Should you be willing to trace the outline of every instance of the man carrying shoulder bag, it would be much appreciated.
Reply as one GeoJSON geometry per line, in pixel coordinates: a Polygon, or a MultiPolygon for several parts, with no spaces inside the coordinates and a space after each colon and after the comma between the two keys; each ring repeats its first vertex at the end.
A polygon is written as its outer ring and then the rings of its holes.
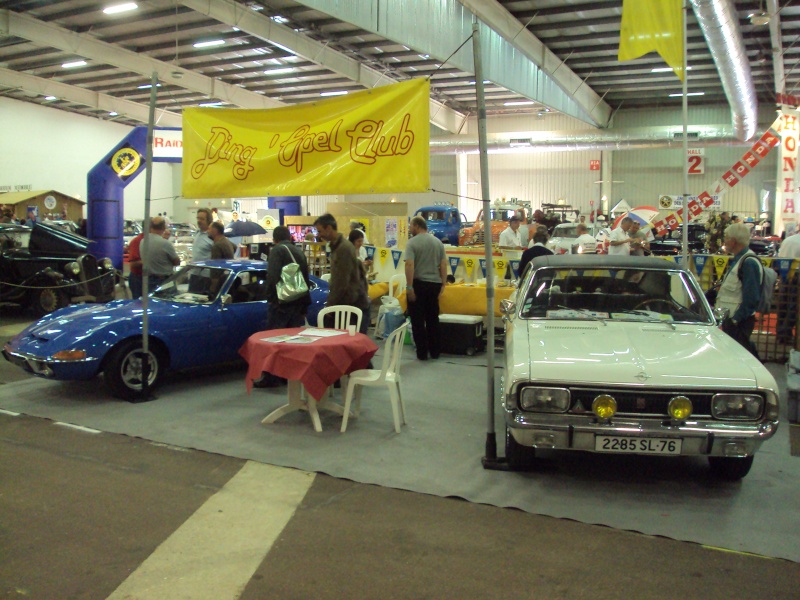
{"type": "MultiPolygon", "coordinates": [[[[273,240],[275,244],[269,252],[266,285],[266,295],[269,305],[269,309],[266,330],[302,327],[305,323],[306,314],[311,302],[309,273],[306,259],[301,249],[294,245],[288,227],[278,225],[273,232],[273,240]],[[291,282],[287,287],[282,278],[284,266],[297,264],[306,286],[303,294],[302,289],[302,282],[291,282]],[[292,298],[287,301],[281,298],[292,298]]],[[[254,382],[254,387],[273,387],[283,384],[285,380],[265,372],[260,379],[254,382]]]]}

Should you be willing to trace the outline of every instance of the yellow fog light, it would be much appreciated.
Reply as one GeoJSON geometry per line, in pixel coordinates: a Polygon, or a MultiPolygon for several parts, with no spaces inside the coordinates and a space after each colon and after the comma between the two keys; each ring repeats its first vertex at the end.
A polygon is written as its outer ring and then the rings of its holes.
{"type": "Polygon", "coordinates": [[[676,396],[671,399],[668,405],[668,413],[673,419],[680,420],[686,420],[692,413],[693,409],[692,402],[686,396],[676,396]]]}
{"type": "Polygon", "coordinates": [[[598,417],[604,419],[608,419],[614,416],[617,411],[617,404],[615,400],[612,396],[603,393],[595,398],[592,404],[592,412],[598,417]]]}
{"type": "Polygon", "coordinates": [[[64,350],[53,354],[52,358],[56,360],[69,361],[81,360],[86,358],[86,352],[81,350],[64,350]]]}

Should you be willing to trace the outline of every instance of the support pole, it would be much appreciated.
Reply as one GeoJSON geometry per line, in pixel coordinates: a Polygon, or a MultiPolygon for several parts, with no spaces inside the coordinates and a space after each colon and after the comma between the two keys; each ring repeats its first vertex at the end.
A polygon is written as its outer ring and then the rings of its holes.
{"type": "MultiPolygon", "coordinates": [[[[144,232],[142,255],[148,255],[149,245],[149,239],[153,154],[153,136],[155,117],[155,109],[157,93],[158,73],[153,71],[151,78],[151,86],[146,149],[144,219],[143,228],[144,232]]],[[[142,345],[143,349],[141,367],[142,387],[139,401],[143,402],[153,399],[148,385],[150,372],[149,349],[149,316],[148,312],[149,296],[149,263],[143,261],[142,325],[142,345]]]]}
{"type": "Polygon", "coordinates": [[[484,468],[497,468],[498,464],[494,414],[495,405],[494,398],[494,301],[495,294],[494,283],[494,271],[492,259],[492,248],[490,190],[489,184],[486,115],[479,27],[477,16],[473,16],[473,53],[475,70],[478,117],[478,130],[482,202],[484,221],[484,242],[486,273],[487,335],[487,431],[485,446],[485,455],[482,461],[484,468]]]}
{"type": "Polygon", "coordinates": [[[682,110],[683,132],[682,148],[683,156],[682,164],[683,172],[683,205],[681,210],[683,223],[682,230],[682,263],[684,267],[689,268],[688,261],[688,245],[689,213],[688,209],[689,197],[688,151],[688,55],[687,34],[689,5],[688,1],[684,3],[683,18],[683,85],[682,110]]]}

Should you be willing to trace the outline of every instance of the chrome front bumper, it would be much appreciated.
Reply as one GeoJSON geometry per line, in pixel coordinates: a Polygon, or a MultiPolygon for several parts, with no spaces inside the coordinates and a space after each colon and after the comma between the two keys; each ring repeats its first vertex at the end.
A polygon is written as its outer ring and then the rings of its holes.
{"type": "Polygon", "coordinates": [[[10,362],[18,366],[31,373],[45,377],[56,377],[53,368],[62,365],[73,365],[77,366],[90,364],[98,360],[96,357],[88,357],[84,359],[76,360],[59,360],[39,357],[31,354],[12,350],[7,343],[2,352],[4,357],[10,362]]]}
{"type": "Polygon", "coordinates": [[[680,455],[717,456],[747,456],[755,453],[762,443],[774,435],[778,427],[778,420],[768,420],[757,422],[727,423],[709,420],[688,421],[680,425],[672,425],[668,419],[614,419],[609,423],[601,423],[592,415],[582,416],[563,414],[524,413],[517,411],[506,411],[506,423],[515,439],[520,445],[542,449],[595,451],[595,436],[614,436],[645,439],[650,438],[682,440],[680,455]]]}

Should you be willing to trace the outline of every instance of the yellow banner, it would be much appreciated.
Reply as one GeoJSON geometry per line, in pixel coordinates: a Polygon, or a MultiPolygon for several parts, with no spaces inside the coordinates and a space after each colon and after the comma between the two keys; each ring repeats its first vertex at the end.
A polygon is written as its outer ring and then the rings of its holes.
{"type": "Polygon", "coordinates": [[[506,260],[502,259],[493,259],[494,267],[496,275],[496,278],[501,280],[505,279],[507,266],[508,264],[506,260]]]}
{"type": "Polygon", "coordinates": [[[389,257],[390,253],[389,249],[385,248],[378,248],[377,252],[379,259],[379,263],[381,267],[384,267],[387,259],[389,257]]]}
{"type": "Polygon", "coordinates": [[[623,0],[618,61],[625,61],[638,58],[652,51],[657,52],[681,80],[683,79],[683,0],[623,0]]]}
{"type": "Polygon", "coordinates": [[[463,259],[463,262],[467,276],[467,279],[471,279],[473,271],[475,267],[476,263],[475,259],[470,257],[463,259]]]}
{"type": "Polygon", "coordinates": [[[183,112],[183,144],[182,195],[187,198],[255,197],[293,195],[425,192],[429,186],[429,80],[422,78],[320,101],[275,109],[256,109],[187,108],[183,112]]]}
{"type": "Polygon", "coordinates": [[[717,279],[721,278],[724,271],[729,261],[730,256],[726,255],[719,255],[712,258],[715,270],[717,277],[717,279]]]}

